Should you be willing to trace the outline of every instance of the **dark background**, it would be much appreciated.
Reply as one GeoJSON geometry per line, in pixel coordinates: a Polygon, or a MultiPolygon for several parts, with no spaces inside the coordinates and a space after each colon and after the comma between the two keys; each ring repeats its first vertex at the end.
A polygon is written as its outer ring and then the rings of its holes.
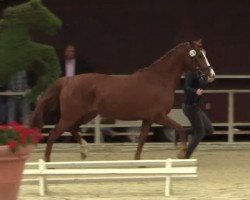
{"type": "MultiPolygon", "coordinates": [[[[43,3],[63,21],[63,27],[57,35],[52,37],[39,33],[33,33],[33,40],[53,45],[56,49],[60,58],[62,57],[64,46],[69,43],[74,43],[77,47],[78,56],[86,61],[93,66],[96,72],[115,74],[126,74],[134,72],[139,68],[146,67],[160,57],[167,51],[176,45],[181,42],[188,41],[195,37],[200,36],[204,37],[204,46],[207,51],[208,58],[210,62],[214,67],[217,75],[250,75],[250,0],[43,0],[43,3]]],[[[222,122],[227,121],[227,95],[223,94],[212,94],[207,96],[205,101],[213,105],[208,112],[213,122],[222,122]]],[[[249,106],[250,98],[249,94],[236,95],[235,108],[236,113],[235,115],[236,121],[250,121],[250,108],[249,106]]],[[[250,89],[249,79],[217,79],[209,89],[239,89],[241,88],[250,89]]],[[[0,8],[1,14],[5,7],[25,2],[22,0],[0,0],[0,8]]],[[[180,106],[182,98],[177,95],[175,106],[180,106]]]]}
{"type": "MultiPolygon", "coordinates": [[[[210,63],[215,67],[217,74],[250,74],[250,5],[249,0],[158,0],[43,0],[43,3],[63,21],[63,27],[59,34],[53,37],[40,34],[32,35],[35,40],[53,45],[57,50],[61,58],[64,46],[68,43],[76,44],[79,57],[84,58],[91,64],[95,66],[95,71],[104,73],[121,74],[131,73],[139,68],[147,66],[177,44],[181,42],[190,40],[198,35],[203,36],[205,45],[210,63]]],[[[26,1],[20,0],[0,0],[1,10],[8,5],[15,5],[26,1]]]]}

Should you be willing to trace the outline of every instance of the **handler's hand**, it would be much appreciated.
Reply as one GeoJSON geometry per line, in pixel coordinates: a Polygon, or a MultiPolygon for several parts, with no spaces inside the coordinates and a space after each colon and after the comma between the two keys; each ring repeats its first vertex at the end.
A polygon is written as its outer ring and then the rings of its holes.
{"type": "Polygon", "coordinates": [[[196,92],[196,94],[200,96],[201,95],[203,94],[203,89],[197,89],[196,92]]]}

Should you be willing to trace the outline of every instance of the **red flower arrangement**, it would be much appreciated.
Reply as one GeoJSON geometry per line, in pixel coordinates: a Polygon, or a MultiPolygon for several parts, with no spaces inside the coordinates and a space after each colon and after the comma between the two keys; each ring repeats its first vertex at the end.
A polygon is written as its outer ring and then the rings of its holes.
{"type": "Polygon", "coordinates": [[[8,146],[12,152],[16,152],[18,151],[20,147],[24,147],[28,145],[34,145],[39,143],[39,142],[43,137],[43,135],[41,134],[39,129],[35,128],[29,128],[19,124],[15,122],[13,122],[6,125],[0,126],[0,145],[8,145],[8,146]]]}

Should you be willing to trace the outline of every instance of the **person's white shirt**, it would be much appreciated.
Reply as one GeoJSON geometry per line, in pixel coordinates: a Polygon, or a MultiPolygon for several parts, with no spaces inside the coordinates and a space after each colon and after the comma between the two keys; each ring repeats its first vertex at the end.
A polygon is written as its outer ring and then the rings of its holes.
{"type": "Polygon", "coordinates": [[[66,60],[65,63],[65,76],[70,77],[75,75],[75,59],[70,59],[72,60],[66,60]]]}

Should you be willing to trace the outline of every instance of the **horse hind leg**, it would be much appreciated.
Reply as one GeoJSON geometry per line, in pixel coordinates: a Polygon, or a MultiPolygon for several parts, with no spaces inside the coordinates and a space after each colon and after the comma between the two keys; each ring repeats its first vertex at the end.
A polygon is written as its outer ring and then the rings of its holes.
{"type": "Polygon", "coordinates": [[[47,162],[50,162],[50,157],[52,149],[54,143],[64,131],[63,130],[60,126],[60,124],[57,124],[54,129],[49,132],[49,134],[46,147],[44,156],[44,160],[47,162]]]}
{"type": "Polygon", "coordinates": [[[73,125],[72,123],[68,123],[60,119],[58,123],[56,124],[55,128],[51,131],[50,131],[48,139],[44,156],[44,160],[47,162],[51,161],[50,160],[50,157],[53,145],[59,137],[60,136],[66,131],[71,130],[73,125]]]}
{"type": "Polygon", "coordinates": [[[148,121],[144,120],[142,123],[141,130],[138,140],[137,150],[136,151],[135,158],[136,160],[140,160],[141,156],[141,154],[144,144],[146,141],[148,134],[149,131],[152,123],[148,121]]]}
{"type": "Polygon", "coordinates": [[[80,149],[81,149],[80,151],[81,159],[84,160],[86,159],[88,152],[88,145],[87,141],[82,138],[78,131],[79,130],[73,130],[75,131],[71,131],[71,133],[74,138],[80,145],[80,149]]]}
{"type": "Polygon", "coordinates": [[[81,143],[80,148],[81,146],[81,153],[80,151],[81,157],[82,158],[80,159],[85,160],[88,154],[89,150],[88,144],[87,141],[82,138],[81,139],[81,143]]]}
{"type": "Polygon", "coordinates": [[[80,121],[80,123],[76,123],[78,124],[72,129],[71,133],[74,138],[80,145],[81,150],[80,152],[82,160],[85,160],[87,156],[88,152],[89,148],[88,150],[88,145],[87,141],[82,138],[78,131],[78,129],[81,124],[85,124],[96,117],[97,115],[97,113],[95,112],[90,112],[86,114],[85,114],[80,121]]]}

